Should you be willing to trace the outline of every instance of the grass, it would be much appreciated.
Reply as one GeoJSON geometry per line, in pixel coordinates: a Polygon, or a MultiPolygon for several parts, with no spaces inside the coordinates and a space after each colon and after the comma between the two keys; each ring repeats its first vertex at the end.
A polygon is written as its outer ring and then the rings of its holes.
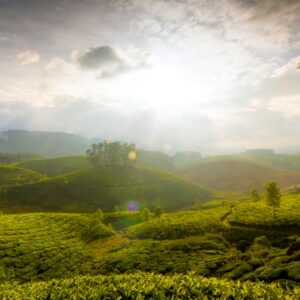
{"type": "Polygon", "coordinates": [[[47,177],[30,170],[25,169],[17,167],[7,166],[1,166],[0,164],[0,187],[4,188],[10,186],[36,182],[47,179],[47,177]]]}
{"type": "Polygon", "coordinates": [[[29,283],[21,285],[16,285],[11,283],[0,286],[0,297],[3,299],[61,299],[222,299],[226,300],[235,299],[274,299],[291,300],[300,298],[300,288],[295,288],[286,290],[277,284],[268,284],[247,282],[243,283],[225,280],[221,280],[212,278],[209,279],[198,276],[177,274],[172,276],[167,276],[143,273],[106,276],[83,276],[60,280],[55,280],[44,282],[29,283]]]}
{"type": "Polygon", "coordinates": [[[12,212],[23,211],[54,211],[77,212],[91,212],[99,208],[105,211],[112,211],[117,205],[122,209],[127,209],[129,205],[134,205],[137,209],[141,209],[146,206],[152,208],[159,204],[164,210],[173,210],[187,208],[194,205],[196,199],[203,200],[211,198],[211,193],[197,185],[171,174],[152,169],[142,168],[129,169],[119,168],[104,168],[93,168],[75,172],[49,180],[32,184],[12,187],[8,188],[6,192],[0,195],[1,205],[1,209],[12,212]]]}
{"type": "Polygon", "coordinates": [[[86,248],[86,243],[94,239],[107,236],[113,233],[112,229],[99,222],[94,215],[42,213],[34,213],[36,214],[0,215],[0,281],[13,280],[22,282],[30,280],[41,279],[47,279],[55,277],[63,277],[86,272],[87,265],[90,261],[90,255],[86,248]]]}
{"type": "Polygon", "coordinates": [[[196,183],[206,187],[206,188],[221,192],[232,192],[249,193],[254,188],[262,190],[266,182],[271,181],[275,181],[283,188],[299,183],[300,179],[300,174],[299,172],[276,169],[254,163],[238,160],[222,159],[224,160],[215,160],[206,162],[180,170],[178,174],[196,183]]]}
{"type": "Polygon", "coordinates": [[[51,177],[57,176],[69,173],[83,169],[90,168],[90,164],[87,160],[85,156],[68,156],[66,157],[62,157],[46,159],[39,159],[23,161],[17,164],[18,167],[26,168],[45,175],[51,177]]]}

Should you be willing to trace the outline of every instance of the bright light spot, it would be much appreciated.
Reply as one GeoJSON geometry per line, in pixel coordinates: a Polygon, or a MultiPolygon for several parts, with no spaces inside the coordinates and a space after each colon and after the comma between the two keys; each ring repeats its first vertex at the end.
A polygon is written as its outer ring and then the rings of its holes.
{"type": "Polygon", "coordinates": [[[136,160],[137,156],[137,152],[133,150],[131,150],[128,154],[129,159],[132,160],[136,160]]]}
{"type": "Polygon", "coordinates": [[[138,205],[134,202],[130,202],[128,205],[128,210],[131,211],[136,211],[138,209],[138,205]]]}

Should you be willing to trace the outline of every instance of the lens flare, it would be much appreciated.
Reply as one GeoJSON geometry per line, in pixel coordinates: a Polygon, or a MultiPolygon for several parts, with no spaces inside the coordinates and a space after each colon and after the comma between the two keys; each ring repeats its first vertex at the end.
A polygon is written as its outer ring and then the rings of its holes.
{"type": "Polygon", "coordinates": [[[128,210],[131,211],[135,211],[139,208],[138,207],[137,203],[133,202],[130,202],[128,205],[128,210]]]}
{"type": "Polygon", "coordinates": [[[128,155],[129,159],[132,160],[136,160],[137,156],[137,152],[133,150],[129,152],[128,155]]]}

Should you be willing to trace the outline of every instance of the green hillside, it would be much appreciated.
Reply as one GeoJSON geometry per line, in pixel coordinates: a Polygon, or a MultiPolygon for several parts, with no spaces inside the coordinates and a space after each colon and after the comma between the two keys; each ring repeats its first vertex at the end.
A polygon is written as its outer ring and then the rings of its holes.
{"type": "Polygon", "coordinates": [[[29,283],[21,285],[17,285],[9,283],[0,286],[0,297],[3,299],[38,299],[42,300],[51,299],[135,299],[222,299],[226,300],[233,299],[280,299],[284,300],[299,299],[300,295],[300,288],[294,288],[286,290],[277,284],[254,283],[248,282],[243,283],[225,280],[209,279],[198,276],[186,275],[163,276],[155,274],[138,273],[133,274],[106,276],[80,276],[69,279],[29,283]]]}
{"type": "Polygon", "coordinates": [[[126,209],[130,205],[137,209],[147,206],[151,208],[159,206],[166,210],[173,210],[191,207],[195,204],[196,199],[201,200],[205,200],[211,198],[211,193],[195,184],[189,182],[174,175],[158,171],[153,169],[139,168],[132,169],[122,168],[103,167],[101,168],[93,168],[79,171],[45,181],[41,182],[8,188],[0,197],[1,209],[5,211],[54,211],[77,212],[95,211],[98,207],[106,211],[112,211],[117,206],[122,209],[126,209]]]}
{"type": "Polygon", "coordinates": [[[46,279],[63,276],[68,276],[81,273],[86,272],[87,264],[90,260],[90,255],[86,248],[86,243],[92,240],[103,236],[107,236],[113,233],[112,229],[100,223],[96,216],[73,214],[36,213],[34,214],[6,215],[0,215],[0,281],[11,280],[21,282],[37,279],[46,279]]]}
{"type": "Polygon", "coordinates": [[[237,201],[227,204],[220,200],[218,207],[216,201],[214,209],[204,206],[198,210],[167,213],[158,218],[153,216],[149,221],[128,227],[124,232],[119,245],[115,246],[97,259],[92,268],[94,274],[125,273],[134,271],[152,272],[164,274],[182,273],[187,274],[191,271],[195,274],[211,277],[228,278],[226,279],[277,281],[293,283],[300,283],[300,263],[299,259],[300,243],[299,212],[299,197],[286,195],[282,199],[282,206],[278,211],[279,220],[274,220],[271,209],[266,207],[255,210],[251,208],[250,202],[237,201]],[[252,219],[256,216],[257,223],[252,219]],[[261,218],[267,219],[262,223],[261,218]],[[286,215],[287,209],[291,212],[286,215]]]}
{"type": "Polygon", "coordinates": [[[36,172],[22,168],[17,167],[5,166],[1,166],[0,164],[0,187],[6,187],[16,185],[29,183],[36,182],[38,181],[47,179],[47,177],[40,174],[36,172]]]}
{"type": "Polygon", "coordinates": [[[44,159],[29,160],[18,163],[17,166],[35,171],[48,176],[56,176],[65,174],[79,170],[89,168],[90,164],[84,156],[68,156],[66,157],[60,157],[56,158],[44,159]]]}
{"type": "Polygon", "coordinates": [[[224,192],[244,192],[249,193],[252,188],[262,189],[266,182],[271,181],[276,181],[282,188],[290,186],[295,184],[300,183],[300,173],[291,171],[275,169],[254,163],[247,162],[245,161],[233,160],[227,159],[229,160],[216,160],[203,163],[178,171],[178,174],[196,183],[213,190],[224,192]]]}

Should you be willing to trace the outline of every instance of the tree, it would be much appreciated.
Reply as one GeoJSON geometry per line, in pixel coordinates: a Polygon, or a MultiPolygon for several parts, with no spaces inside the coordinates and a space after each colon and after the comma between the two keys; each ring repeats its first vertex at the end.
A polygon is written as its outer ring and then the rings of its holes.
{"type": "Polygon", "coordinates": [[[143,212],[142,217],[143,221],[148,221],[150,218],[150,214],[151,216],[150,210],[146,207],[143,212]]]}
{"type": "Polygon", "coordinates": [[[267,205],[272,207],[273,209],[273,215],[275,219],[276,217],[276,210],[279,206],[280,207],[281,194],[280,189],[275,182],[271,182],[267,184],[266,184],[265,188],[266,198],[267,205]]]}
{"type": "Polygon", "coordinates": [[[93,144],[86,152],[87,158],[91,163],[93,167],[106,166],[121,167],[134,167],[136,162],[138,153],[136,148],[134,144],[128,144],[126,143],[122,144],[119,142],[110,142],[104,141],[97,144],[93,144]]]}
{"type": "Polygon", "coordinates": [[[260,201],[261,198],[257,190],[256,189],[252,189],[251,193],[251,197],[254,202],[256,202],[260,201]]]}
{"type": "Polygon", "coordinates": [[[161,207],[159,206],[157,206],[154,211],[154,215],[157,217],[160,217],[163,211],[161,207]]]}
{"type": "Polygon", "coordinates": [[[104,219],[104,215],[103,211],[99,208],[98,208],[95,214],[96,214],[97,219],[98,219],[102,222],[104,219]]]}

